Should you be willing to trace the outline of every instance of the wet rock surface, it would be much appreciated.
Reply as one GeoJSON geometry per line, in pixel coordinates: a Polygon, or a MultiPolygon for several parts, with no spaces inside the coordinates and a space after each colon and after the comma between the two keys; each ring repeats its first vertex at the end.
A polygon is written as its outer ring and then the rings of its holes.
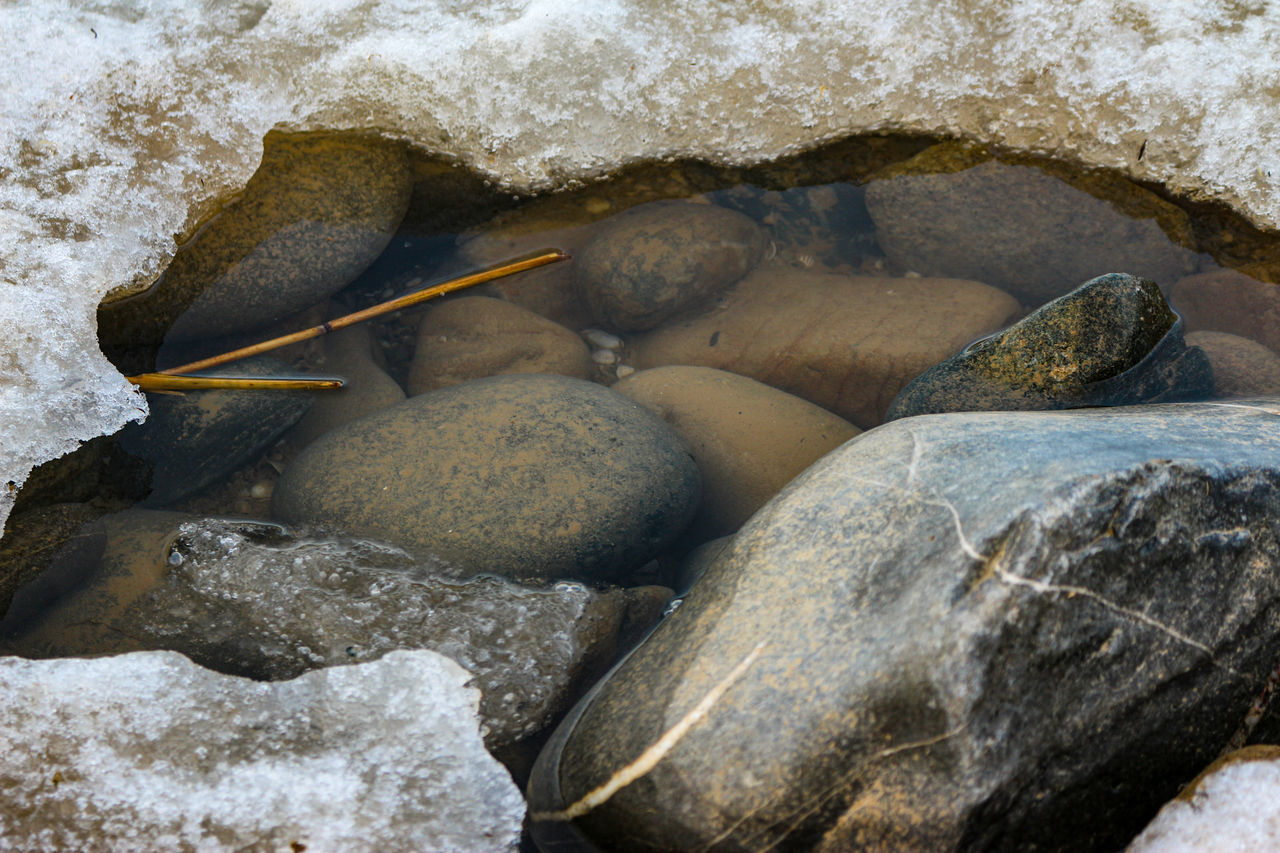
{"type": "MultiPolygon", "coordinates": [[[[152,394],[147,397],[151,412],[145,422],[125,428],[119,440],[123,449],[153,465],[149,504],[160,506],[199,490],[254,458],[303,417],[313,402],[311,393],[268,390],[218,390],[186,392],[180,395],[152,394]]],[[[207,372],[211,375],[240,376],[280,376],[292,373],[286,364],[267,356],[258,356],[207,372]]]]}
{"type": "Polygon", "coordinates": [[[503,746],[539,731],[609,665],[617,651],[635,640],[656,621],[672,592],[658,588],[594,591],[573,582],[537,590],[492,577],[460,578],[450,566],[416,560],[398,549],[368,541],[338,539],[256,522],[192,518],[179,514],[136,510],[105,518],[104,556],[99,568],[37,621],[3,643],[4,651],[36,657],[77,656],[159,649],[175,650],[216,671],[263,680],[289,679],[316,668],[371,661],[397,649],[433,648],[466,668],[481,691],[480,716],[489,747],[503,746]]]}
{"type": "Polygon", "coordinates": [[[568,377],[520,374],[487,378],[423,394],[338,429],[312,444],[287,468],[273,495],[273,511],[283,521],[328,524],[350,533],[383,539],[434,555],[466,569],[521,579],[617,579],[646,562],[681,532],[696,509],[700,492],[698,470],[683,442],[661,420],[636,403],[602,386],[568,377]]]}
{"type": "Polygon", "coordinates": [[[861,431],[848,422],[804,400],[737,374],[705,367],[671,366],[637,372],[612,386],[615,391],[632,398],[660,416],[689,445],[702,476],[703,499],[692,526],[703,535],[715,537],[736,531],[757,509],[812,463],[861,431]]]}
{"type": "Polygon", "coordinates": [[[598,321],[624,331],[644,331],[704,300],[746,275],[762,258],[769,240],[757,224],[746,216],[715,205],[666,200],[632,208],[595,227],[591,238],[575,259],[574,274],[577,293],[598,321]]]}
{"type": "Polygon", "coordinates": [[[972,279],[1002,288],[1034,306],[1071,291],[1081,282],[1118,269],[1169,285],[1195,270],[1190,222],[1185,212],[1124,178],[1105,173],[1072,173],[1057,164],[1011,154],[996,160],[988,151],[958,143],[942,143],[882,172],[866,186],[866,201],[881,249],[899,267],[926,275],[972,279]]]}
{"type": "Polygon", "coordinates": [[[1126,853],[1160,853],[1165,850],[1180,853],[1215,853],[1226,849],[1240,853],[1267,853],[1280,847],[1280,745],[1258,745],[1234,751],[1216,761],[1166,805],[1151,823],[1126,849],[1126,853]]]}
{"type": "Polygon", "coordinates": [[[1280,470],[1271,449],[1280,437],[1271,399],[1254,407],[1196,404],[1054,413],[955,414],[902,420],[860,436],[815,465],[751,520],[657,631],[568,720],[541,756],[529,790],[538,833],[565,831],[564,810],[650,749],[663,757],[572,824],[605,849],[757,849],[1101,850],[1118,848],[1235,736],[1276,664],[1274,636],[1280,621],[1280,546],[1273,523],[1280,509],[1280,470]],[[659,738],[683,719],[692,724],[658,748],[659,738]]]}
{"type": "Polygon", "coordinates": [[[407,210],[412,182],[408,158],[402,145],[370,136],[271,133],[264,143],[263,161],[238,198],[208,222],[183,246],[150,292],[102,307],[99,318],[103,340],[134,345],[146,341],[202,339],[261,327],[322,301],[358,276],[383,250],[407,210]]]}
{"type": "Polygon", "coordinates": [[[1181,323],[1153,281],[1122,274],[1102,275],[1044,306],[1006,330],[974,343],[912,381],[895,399],[886,416],[888,420],[923,414],[958,411],[1056,409],[1184,400],[1213,396],[1213,376],[1207,355],[1199,348],[1185,344],[1181,323]]]}
{"type": "Polygon", "coordinates": [[[501,766],[484,751],[475,718],[478,692],[465,686],[469,676],[461,667],[432,651],[396,652],[372,663],[311,673],[289,682],[266,684],[214,673],[173,652],[148,652],[94,660],[30,661],[0,657],[0,737],[6,745],[0,765],[7,806],[0,811],[0,836],[14,849],[240,849],[249,850],[424,849],[487,852],[515,849],[525,808],[519,793],[501,766]]]}
{"type": "Polygon", "coordinates": [[[515,373],[549,373],[587,379],[594,373],[589,349],[577,333],[517,305],[488,297],[472,296],[452,300],[431,308],[422,316],[408,382],[409,395],[413,395],[493,375],[515,373]]]}
{"type": "Polygon", "coordinates": [[[1280,394],[1280,355],[1253,340],[1223,332],[1201,331],[1185,335],[1187,345],[1199,347],[1207,355],[1213,374],[1215,396],[1222,397],[1262,396],[1280,394]]]}
{"type": "Polygon", "coordinates": [[[635,366],[642,369],[676,364],[712,367],[744,375],[812,402],[865,429],[879,424],[895,395],[910,381],[975,338],[1001,328],[1019,314],[1019,303],[1002,291],[974,282],[945,279],[857,277],[806,272],[769,266],[753,272],[720,298],[719,306],[700,314],[670,321],[661,328],[633,339],[635,366]]]}

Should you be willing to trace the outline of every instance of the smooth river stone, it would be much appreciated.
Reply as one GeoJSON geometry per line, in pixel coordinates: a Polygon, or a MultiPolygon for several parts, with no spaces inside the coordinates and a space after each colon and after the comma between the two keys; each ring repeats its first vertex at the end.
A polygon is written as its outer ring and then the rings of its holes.
{"type": "Polygon", "coordinates": [[[684,529],[697,507],[700,494],[699,473],[687,447],[669,427],[642,406],[603,386],[577,379],[543,374],[515,374],[485,378],[420,395],[334,430],[305,449],[284,472],[273,495],[273,512],[283,521],[327,524],[354,534],[386,540],[472,570],[526,580],[572,578],[595,581],[619,579],[657,554],[684,529]]]}
{"type": "Polygon", "coordinates": [[[1097,851],[1118,849],[1234,738],[1275,667],[1280,615],[1280,471],[1277,399],[1251,405],[1181,404],[1062,412],[949,414],[901,420],[861,435],[817,463],[752,518],[645,643],[566,719],[538,760],[529,790],[536,836],[582,831],[607,850],[996,850],[1097,851]],[[697,708],[691,726],[651,751],[638,777],[570,824],[560,812],[630,764],[697,708]]]}
{"type": "Polygon", "coordinates": [[[906,384],[971,341],[1007,325],[1021,312],[1018,302],[1000,290],[975,282],[949,279],[856,277],[813,273],[780,267],[758,268],[720,298],[714,310],[676,320],[632,340],[635,366],[641,369],[676,364],[712,367],[744,375],[812,402],[865,429],[880,424],[892,400],[906,384]]]}
{"type": "Polygon", "coordinates": [[[1169,298],[1172,305],[1184,318],[1189,331],[1209,330],[1230,333],[1257,341],[1273,351],[1280,352],[1280,285],[1258,280],[1236,271],[1223,269],[1187,277],[1179,281],[1172,287],[1169,298]]]}
{"type": "Polygon", "coordinates": [[[1052,162],[1016,155],[1002,155],[997,159],[986,149],[949,141],[927,149],[910,160],[887,168],[866,185],[866,201],[880,246],[891,261],[903,269],[927,275],[975,279],[1001,288],[1035,306],[1069,291],[1083,281],[1111,271],[1125,271],[1169,285],[1194,270],[1193,240],[1187,213],[1127,179],[1104,172],[1083,173],[1052,162]]]}
{"type": "Polygon", "coordinates": [[[653,328],[665,320],[710,297],[748,273],[762,258],[769,241],[764,231],[748,217],[720,206],[679,201],[661,201],[631,208],[595,226],[591,240],[574,259],[575,287],[597,321],[623,331],[641,331],[653,328]]]}
{"type": "Polygon", "coordinates": [[[1004,331],[974,343],[912,381],[894,401],[887,415],[888,420],[916,415],[956,411],[1056,409],[1200,399],[1213,395],[1213,375],[1206,353],[1184,341],[1181,321],[1167,304],[1156,282],[1123,274],[1108,274],[1097,278],[1048,303],[1004,331]]]}
{"type": "Polygon", "coordinates": [[[324,300],[357,277],[384,249],[407,210],[413,179],[404,145],[375,137],[345,133],[290,134],[274,130],[266,136],[262,163],[237,198],[218,213],[178,250],[165,272],[149,292],[103,306],[99,313],[102,340],[118,345],[199,339],[260,328],[324,300]]]}
{"type": "Polygon", "coordinates": [[[1221,397],[1254,396],[1280,394],[1280,356],[1265,346],[1253,340],[1224,332],[1200,331],[1185,335],[1186,344],[1201,348],[1206,354],[1212,367],[1215,395],[1221,397]]]}
{"type": "Polygon", "coordinates": [[[577,333],[518,305],[490,297],[472,296],[442,302],[425,312],[419,324],[417,342],[409,373],[408,388],[410,396],[488,376],[513,373],[549,373],[588,379],[594,371],[589,349],[577,333]]]}
{"type": "Polygon", "coordinates": [[[656,412],[688,444],[702,474],[703,500],[693,526],[702,536],[717,537],[732,532],[797,475],[823,455],[861,432],[847,421],[804,400],[748,378],[708,367],[671,366],[640,371],[616,383],[612,388],[656,412]]]}

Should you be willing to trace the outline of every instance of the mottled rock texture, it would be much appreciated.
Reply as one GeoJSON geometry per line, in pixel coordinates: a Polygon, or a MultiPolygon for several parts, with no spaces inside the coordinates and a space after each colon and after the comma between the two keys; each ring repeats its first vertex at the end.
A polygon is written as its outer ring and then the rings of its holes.
{"type": "Polygon", "coordinates": [[[622,395],[588,381],[544,374],[515,374],[485,378],[423,394],[354,422],[314,442],[288,466],[273,495],[273,512],[287,522],[319,523],[426,552],[466,569],[521,579],[617,579],[646,562],[682,531],[696,509],[700,493],[698,469],[681,439],[655,415],[622,395]]]}
{"type": "Polygon", "coordinates": [[[768,242],[765,232],[748,217],[720,206],[673,201],[653,203],[632,208],[597,225],[589,242],[575,259],[574,272],[576,290],[597,321],[624,331],[644,331],[714,295],[749,272],[761,260],[768,242]]]}
{"type": "MultiPolygon", "coordinates": [[[[1235,736],[1276,664],[1280,609],[1280,470],[1273,450],[1280,436],[1273,400],[1251,404],[1183,404],[1074,412],[940,415],[898,421],[858,437],[810,469],[744,526],[675,611],[553,738],[530,785],[532,812],[555,812],[608,780],[710,696],[710,705],[654,766],[574,824],[608,850],[761,850],[1106,850],[1119,848],[1235,736]]],[[[542,819],[548,831],[566,828],[562,820],[542,819]]]]}
{"type": "Polygon", "coordinates": [[[1202,350],[1185,344],[1181,321],[1171,310],[1155,282],[1124,274],[1107,274],[1090,281],[1047,304],[1004,331],[974,343],[912,381],[893,402],[886,417],[890,420],[914,415],[958,411],[1058,409],[1209,398],[1213,392],[1213,378],[1209,360],[1202,350]]]}

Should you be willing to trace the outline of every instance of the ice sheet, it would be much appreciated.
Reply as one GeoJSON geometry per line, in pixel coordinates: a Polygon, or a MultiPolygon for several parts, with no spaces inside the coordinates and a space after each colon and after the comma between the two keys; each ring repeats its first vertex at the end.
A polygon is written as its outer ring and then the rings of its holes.
{"type": "MultiPolygon", "coordinates": [[[[214,199],[243,183],[259,160],[262,135],[274,125],[376,127],[452,156],[510,187],[559,186],[637,159],[685,155],[735,162],[754,161],[856,132],[882,130],[946,132],[1071,156],[1232,204],[1262,224],[1280,223],[1276,76],[1280,9],[1261,0],[1216,4],[1185,0],[1009,0],[909,0],[887,5],[866,0],[791,0],[779,3],[528,0],[476,4],[445,0],[283,0],[279,2],[68,2],[29,0],[0,7],[0,73],[7,82],[0,97],[0,479],[20,482],[30,466],[139,415],[140,400],[102,358],[94,343],[93,306],[108,289],[154,278],[173,251],[173,235],[190,227],[214,199]]],[[[7,489],[0,496],[0,517],[13,499],[7,489]]]]}

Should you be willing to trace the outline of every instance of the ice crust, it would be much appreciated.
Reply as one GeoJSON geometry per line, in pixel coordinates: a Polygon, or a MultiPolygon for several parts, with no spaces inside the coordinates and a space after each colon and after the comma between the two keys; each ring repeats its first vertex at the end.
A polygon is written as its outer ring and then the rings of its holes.
{"type": "Polygon", "coordinates": [[[1190,798],[1174,800],[1167,804],[1128,849],[1126,853],[1264,853],[1280,849],[1280,758],[1262,761],[1245,761],[1228,764],[1205,777],[1190,798]]]}
{"type": "Polygon", "coordinates": [[[479,693],[463,685],[470,676],[456,664],[432,651],[396,651],[375,662],[317,671],[287,682],[261,683],[204,670],[175,652],[142,652],[108,658],[37,661],[0,657],[0,744],[0,787],[6,792],[0,827],[5,850],[289,850],[294,842],[313,850],[404,850],[495,851],[515,848],[524,812],[523,798],[503,768],[484,751],[474,715],[479,693]]]}
{"type": "MultiPolygon", "coordinates": [[[[0,7],[0,73],[8,82],[0,96],[0,428],[0,478],[20,483],[30,467],[141,414],[143,402],[99,354],[94,337],[93,306],[109,289],[153,279],[173,253],[173,235],[188,230],[215,200],[244,183],[261,157],[261,137],[272,126],[375,127],[466,163],[511,189],[566,186],[629,161],[692,155],[722,162],[751,162],[865,130],[942,132],[1064,155],[1230,203],[1262,225],[1280,224],[1280,129],[1275,86],[1280,7],[1257,0],[1214,5],[1186,0],[1011,0],[907,0],[887,5],[866,0],[795,0],[774,4],[537,0],[475,4],[438,0],[283,0],[275,3],[101,2],[29,0],[0,7]]],[[[9,489],[0,492],[0,517],[13,500],[9,489]]]]}

